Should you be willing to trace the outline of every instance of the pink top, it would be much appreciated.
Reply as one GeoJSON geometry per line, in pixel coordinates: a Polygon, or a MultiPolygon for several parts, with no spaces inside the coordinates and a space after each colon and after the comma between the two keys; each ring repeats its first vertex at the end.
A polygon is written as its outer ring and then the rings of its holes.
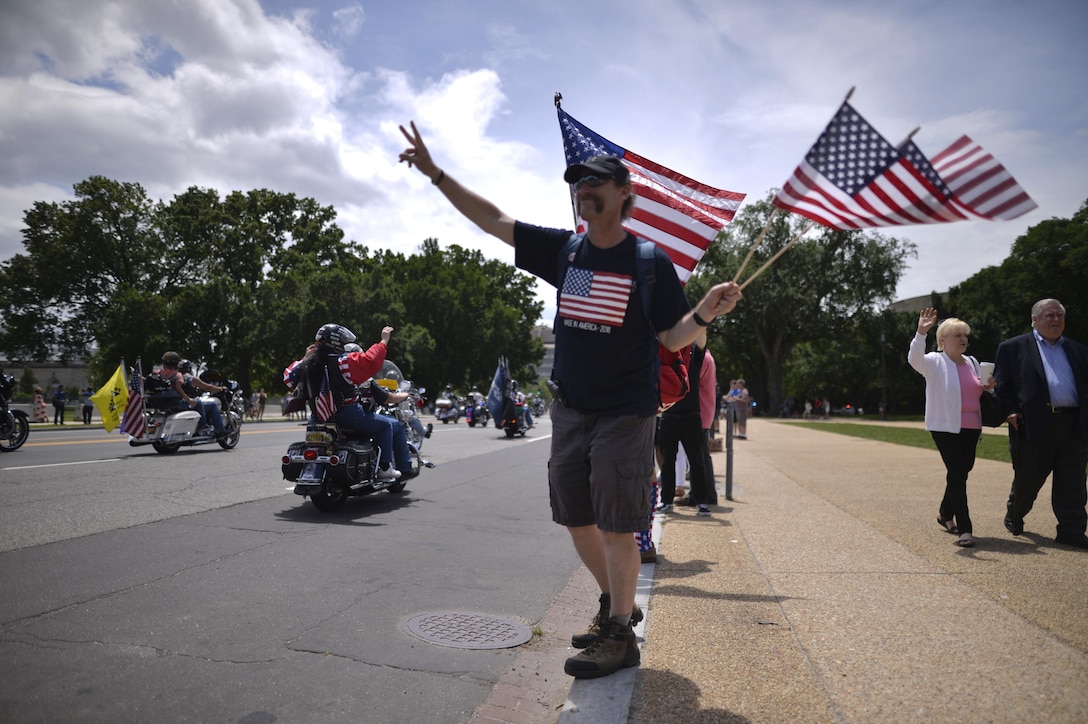
{"type": "Polygon", "coordinates": [[[716,364],[710,350],[706,349],[699,380],[699,390],[701,421],[702,429],[709,429],[712,425],[715,417],[716,385],[716,364]]]}
{"type": "Polygon", "coordinates": [[[957,370],[961,400],[961,429],[981,429],[980,397],[983,392],[981,383],[970,364],[957,365],[957,370]]]}

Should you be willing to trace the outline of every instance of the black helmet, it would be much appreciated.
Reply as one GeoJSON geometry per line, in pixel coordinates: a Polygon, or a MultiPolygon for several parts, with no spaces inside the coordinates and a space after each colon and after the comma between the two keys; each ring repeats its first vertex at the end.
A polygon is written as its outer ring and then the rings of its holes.
{"type": "Polygon", "coordinates": [[[169,351],[163,355],[162,360],[163,364],[173,368],[177,367],[181,360],[180,356],[177,352],[169,351]]]}
{"type": "Polygon", "coordinates": [[[330,323],[322,326],[317,332],[315,336],[315,341],[319,342],[337,351],[344,351],[344,345],[354,342],[356,340],[356,336],[344,326],[330,323]]]}
{"type": "Polygon", "coordinates": [[[518,384],[517,380],[513,380],[512,379],[511,384],[513,390],[518,390],[518,384]]]}
{"type": "Polygon", "coordinates": [[[192,374],[192,361],[184,359],[178,363],[177,367],[178,371],[184,374],[192,374]]]}

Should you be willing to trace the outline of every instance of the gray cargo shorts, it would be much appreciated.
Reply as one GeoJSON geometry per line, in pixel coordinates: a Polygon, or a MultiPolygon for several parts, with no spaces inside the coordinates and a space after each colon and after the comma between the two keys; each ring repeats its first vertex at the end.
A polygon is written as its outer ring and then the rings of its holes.
{"type": "Polygon", "coordinates": [[[655,417],[593,415],[579,412],[556,402],[551,411],[552,435],[549,483],[553,521],[568,527],[595,525],[602,530],[617,533],[636,533],[648,528],[651,509],[655,417]]]}

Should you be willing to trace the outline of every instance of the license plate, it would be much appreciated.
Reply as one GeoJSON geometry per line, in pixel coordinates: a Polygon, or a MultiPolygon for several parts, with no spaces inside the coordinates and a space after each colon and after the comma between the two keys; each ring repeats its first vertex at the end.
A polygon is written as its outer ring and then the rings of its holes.
{"type": "Polygon", "coordinates": [[[316,482],[319,483],[323,481],[323,470],[321,464],[313,462],[308,462],[303,464],[303,468],[296,481],[300,483],[316,482]]]}
{"type": "Polygon", "coordinates": [[[312,432],[307,432],[305,440],[308,443],[325,443],[330,441],[331,437],[328,433],[320,431],[314,431],[312,432]]]}

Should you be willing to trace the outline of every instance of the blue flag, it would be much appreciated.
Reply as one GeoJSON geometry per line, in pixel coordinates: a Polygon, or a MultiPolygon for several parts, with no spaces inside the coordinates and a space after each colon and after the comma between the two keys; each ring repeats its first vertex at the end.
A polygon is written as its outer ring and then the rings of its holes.
{"type": "Polygon", "coordinates": [[[487,407],[496,428],[501,428],[504,403],[504,398],[510,385],[510,380],[505,357],[500,357],[498,364],[487,398],[487,407]]]}

